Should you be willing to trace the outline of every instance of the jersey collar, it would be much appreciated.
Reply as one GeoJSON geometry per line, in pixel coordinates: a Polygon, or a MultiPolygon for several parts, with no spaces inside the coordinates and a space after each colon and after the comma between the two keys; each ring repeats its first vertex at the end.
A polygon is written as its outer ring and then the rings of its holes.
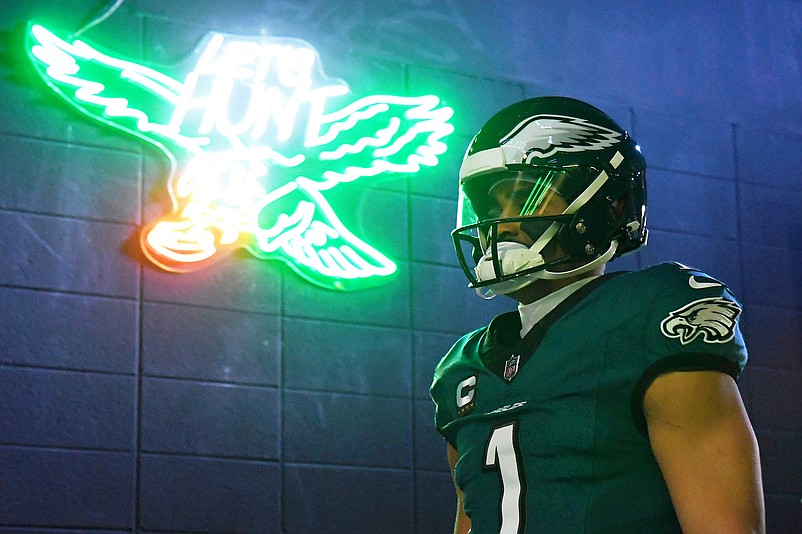
{"type": "MultiPolygon", "coordinates": [[[[519,333],[522,329],[521,316],[518,312],[510,312],[500,315],[493,319],[483,333],[479,342],[479,355],[486,368],[505,382],[510,383],[518,373],[519,369],[528,361],[537,349],[550,327],[569,311],[577,303],[602,284],[625,272],[617,272],[596,277],[589,280],[583,280],[561,289],[545,298],[552,296],[564,290],[571,289],[558,297],[552,305],[521,339],[519,333]],[[585,282],[576,287],[579,282],[585,282]]],[[[531,304],[542,303],[543,299],[531,304]]]]}
{"type": "Polygon", "coordinates": [[[527,304],[519,304],[518,309],[521,320],[521,324],[520,337],[523,338],[531,329],[531,328],[571,295],[584,286],[600,276],[599,275],[581,279],[550,294],[534,302],[527,304]]]}

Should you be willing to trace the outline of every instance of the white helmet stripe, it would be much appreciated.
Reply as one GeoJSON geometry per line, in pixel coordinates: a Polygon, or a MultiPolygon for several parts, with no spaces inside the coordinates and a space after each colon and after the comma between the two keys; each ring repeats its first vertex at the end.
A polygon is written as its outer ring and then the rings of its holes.
{"type": "MultiPolygon", "coordinates": [[[[502,147],[498,147],[481,151],[477,153],[465,157],[460,169],[460,179],[463,180],[473,175],[486,173],[503,171],[507,169],[508,157],[502,147]]],[[[520,157],[518,162],[514,161],[508,163],[520,163],[520,157]]]]}
{"type": "MultiPolygon", "coordinates": [[[[589,200],[593,197],[609,178],[606,171],[602,170],[595,180],[569,205],[563,213],[566,214],[573,214],[589,200]]],[[[624,160],[622,155],[618,150],[609,162],[616,170],[624,160]]]]}
{"type": "Polygon", "coordinates": [[[597,193],[609,178],[609,177],[604,169],[596,178],[565,210],[562,214],[573,214],[597,193]]]}
{"type": "Polygon", "coordinates": [[[546,231],[544,231],[541,235],[530,248],[531,252],[539,254],[548,243],[552,240],[559,230],[562,225],[556,222],[553,222],[546,231]]]}

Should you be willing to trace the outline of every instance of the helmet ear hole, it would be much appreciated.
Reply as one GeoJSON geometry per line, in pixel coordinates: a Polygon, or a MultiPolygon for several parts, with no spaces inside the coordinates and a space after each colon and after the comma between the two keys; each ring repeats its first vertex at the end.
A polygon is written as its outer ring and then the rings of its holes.
{"type": "Polygon", "coordinates": [[[618,230],[625,226],[626,196],[618,201],[612,202],[606,198],[599,199],[590,202],[577,211],[570,224],[566,225],[563,231],[562,243],[568,253],[577,258],[586,258],[602,252],[610,247],[610,242],[618,237],[618,230]]]}
{"type": "Polygon", "coordinates": [[[624,226],[626,214],[630,202],[630,198],[629,194],[624,194],[617,200],[611,203],[607,214],[608,224],[615,226],[624,226]]]}

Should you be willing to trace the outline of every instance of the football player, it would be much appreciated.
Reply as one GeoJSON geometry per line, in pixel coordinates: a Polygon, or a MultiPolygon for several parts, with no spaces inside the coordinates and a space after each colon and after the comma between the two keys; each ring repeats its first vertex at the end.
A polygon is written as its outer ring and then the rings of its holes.
{"type": "Polygon", "coordinates": [[[541,97],[518,102],[490,118],[471,142],[461,167],[458,226],[452,233],[458,259],[471,285],[484,299],[504,294],[519,302],[518,310],[498,316],[488,325],[463,336],[437,366],[430,392],[436,406],[436,427],[447,440],[447,453],[457,491],[456,533],[489,534],[602,532],[617,533],[718,532],[722,533],[763,532],[765,520],[757,443],[735,382],[748,357],[738,324],[741,306],[723,282],[689,267],[669,262],[634,272],[604,274],[606,263],[647,243],[645,161],[636,142],[605,113],[583,102],[563,97],[541,97]]]}

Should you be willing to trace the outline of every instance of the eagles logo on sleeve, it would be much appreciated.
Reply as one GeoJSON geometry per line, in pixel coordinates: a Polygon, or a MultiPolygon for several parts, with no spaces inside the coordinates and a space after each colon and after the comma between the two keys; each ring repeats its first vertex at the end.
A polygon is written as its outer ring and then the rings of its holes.
{"type": "Polygon", "coordinates": [[[741,311],[740,307],[732,301],[719,297],[712,297],[694,301],[670,313],[660,324],[661,331],[666,337],[679,339],[684,346],[701,336],[704,343],[725,343],[733,339],[737,318],[741,311]]]}

